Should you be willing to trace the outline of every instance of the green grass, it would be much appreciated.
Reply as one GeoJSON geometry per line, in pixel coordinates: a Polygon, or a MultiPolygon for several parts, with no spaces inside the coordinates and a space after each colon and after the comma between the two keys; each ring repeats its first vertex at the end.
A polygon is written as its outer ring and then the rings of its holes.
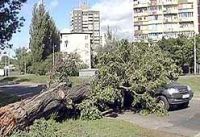
{"type": "Polygon", "coordinates": [[[13,103],[17,101],[19,101],[19,97],[17,97],[17,96],[5,93],[1,93],[0,91],[0,107],[2,107],[11,103],[13,103]]]}
{"type": "Polygon", "coordinates": [[[178,81],[178,82],[182,84],[189,85],[192,89],[195,95],[196,96],[200,96],[200,76],[181,76],[178,81]]]}
{"type": "Polygon", "coordinates": [[[142,128],[139,127],[127,122],[119,120],[113,119],[104,118],[104,119],[97,120],[93,121],[83,121],[79,120],[73,121],[74,120],[67,121],[61,124],[59,128],[60,128],[60,132],[62,132],[69,136],[70,137],[157,137],[162,136],[166,137],[171,135],[166,135],[166,133],[158,132],[153,130],[149,130],[142,128]]]}
{"type": "Polygon", "coordinates": [[[15,75],[17,76],[13,76],[2,78],[0,79],[0,83],[3,82],[1,83],[6,82],[15,82],[20,83],[24,82],[39,83],[47,83],[48,81],[48,77],[46,76],[30,75],[15,75]]]}
{"type": "Polygon", "coordinates": [[[15,133],[10,137],[37,137],[55,137],[53,136],[62,137],[178,137],[177,135],[159,131],[155,130],[151,130],[139,127],[131,123],[123,121],[116,119],[103,118],[103,119],[91,121],[73,120],[69,120],[62,123],[59,123],[51,119],[47,121],[43,119],[39,120],[36,120],[32,126],[30,128],[29,132],[21,132],[15,133]]]}
{"type": "MultiPolygon", "coordinates": [[[[35,75],[29,74],[31,75],[18,75],[9,77],[1,78],[0,79],[0,83],[9,82],[15,82],[20,83],[25,82],[38,83],[42,83],[47,84],[49,81],[49,77],[47,76],[43,76],[35,75]]],[[[72,80],[73,85],[79,85],[83,83],[88,81],[88,79],[87,78],[71,77],[70,78],[71,82],[72,80]]]]}

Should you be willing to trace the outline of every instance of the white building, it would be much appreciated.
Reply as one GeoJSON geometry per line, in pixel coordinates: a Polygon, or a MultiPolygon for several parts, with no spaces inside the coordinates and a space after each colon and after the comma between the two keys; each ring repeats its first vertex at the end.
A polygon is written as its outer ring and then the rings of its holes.
{"type": "Polygon", "coordinates": [[[178,35],[182,34],[188,36],[192,36],[195,34],[199,34],[199,10],[198,0],[133,0],[134,10],[134,38],[137,40],[149,40],[147,39],[157,40],[161,39],[163,37],[167,38],[171,37],[175,38],[179,36],[178,35]]]}
{"type": "Polygon", "coordinates": [[[88,65],[90,69],[91,67],[91,49],[90,51],[91,45],[91,37],[90,39],[91,34],[89,33],[63,33],[62,31],[61,36],[61,40],[60,51],[63,53],[76,53],[80,55],[81,56],[81,60],[87,65],[88,65]]]}

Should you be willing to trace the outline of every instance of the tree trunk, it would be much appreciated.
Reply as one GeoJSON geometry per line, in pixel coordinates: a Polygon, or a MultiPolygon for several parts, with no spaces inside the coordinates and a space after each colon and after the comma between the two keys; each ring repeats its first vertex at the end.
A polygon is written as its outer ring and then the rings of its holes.
{"type": "Polygon", "coordinates": [[[70,100],[74,102],[78,102],[87,97],[89,89],[89,85],[83,85],[72,88],[66,88],[65,84],[63,83],[54,88],[49,89],[46,91],[29,99],[24,100],[19,102],[8,105],[4,107],[0,108],[0,136],[4,136],[8,135],[14,131],[12,130],[24,129],[31,124],[32,124],[35,119],[40,119],[38,118],[46,117],[56,112],[63,107],[65,107],[66,100],[70,100]]]}

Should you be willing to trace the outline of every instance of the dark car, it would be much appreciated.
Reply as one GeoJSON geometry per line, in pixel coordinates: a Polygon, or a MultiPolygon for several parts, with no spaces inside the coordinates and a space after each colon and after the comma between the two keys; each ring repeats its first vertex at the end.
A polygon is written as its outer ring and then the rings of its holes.
{"type": "Polygon", "coordinates": [[[193,96],[193,94],[192,89],[188,86],[183,85],[176,83],[170,83],[172,84],[167,84],[167,85],[156,90],[155,95],[157,99],[158,102],[162,105],[163,105],[166,110],[169,110],[171,106],[176,105],[180,105],[184,107],[188,107],[189,103],[193,96]]]}

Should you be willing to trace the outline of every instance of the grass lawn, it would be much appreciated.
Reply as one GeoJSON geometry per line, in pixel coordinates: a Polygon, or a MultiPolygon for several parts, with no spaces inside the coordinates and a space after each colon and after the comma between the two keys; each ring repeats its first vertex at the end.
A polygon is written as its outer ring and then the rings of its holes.
{"type": "MultiPolygon", "coordinates": [[[[9,82],[15,82],[20,83],[25,82],[38,83],[42,83],[47,84],[49,81],[49,77],[47,76],[42,76],[30,74],[31,75],[18,75],[9,77],[1,78],[0,79],[0,83],[9,82]]],[[[89,80],[85,78],[84,80],[84,78],[74,77],[70,77],[71,82],[72,80],[73,85],[79,85],[83,83],[88,81],[89,80]]]]}
{"type": "Polygon", "coordinates": [[[178,81],[179,83],[191,86],[192,89],[195,95],[196,96],[200,96],[200,76],[181,76],[178,81]]]}
{"type": "Polygon", "coordinates": [[[93,121],[83,121],[79,120],[73,121],[74,120],[67,121],[61,124],[60,125],[59,130],[60,128],[60,132],[65,133],[67,136],[72,137],[161,137],[159,136],[165,137],[169,137],[174,136],[176,135],[166,134],[168,133],[159,132],[155,130],[150,130],[142,128],[139,127],[134,125],[131,123],[119,120],[113,119],[104,118],[104,119],[97,120],[93,121]]]}
{"type": "Polygon", "coordinates": [[[3,82],[1,83],[6,82],[15,82],[20,83],[25,82],[40,83],[47,83],[48,81],[48,77],[46,76],[29,75],[15,75],[17,76],[12,76],[8,77],[0,78],[0,83],[3,82]]]}

